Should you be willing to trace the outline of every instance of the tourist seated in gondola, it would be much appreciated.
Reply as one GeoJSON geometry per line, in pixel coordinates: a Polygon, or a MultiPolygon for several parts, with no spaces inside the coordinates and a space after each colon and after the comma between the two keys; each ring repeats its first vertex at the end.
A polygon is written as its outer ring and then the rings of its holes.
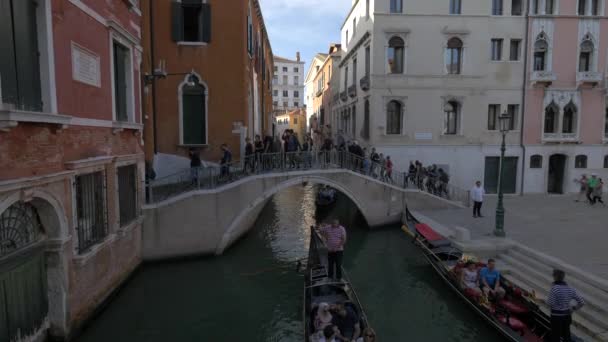
{"type": "Polygon", "coordinates": [[[467,261],[464,267],[461,272],[461,286],[464,291],[469,293],[476,298],[481,296],[482,292],[479,285],[479,273],[477,269],[476,263],[472,261],[467,261]]]}
{"type": "Polygon", "coordinates": [[[359,317],[351,305],[347,303],[336,305],[334,309],[335,314],[333,316],[332,323],[337,327],[338,331],[337,338],[343,341],[347,342],[358,339],[361,334],[360,321],[359,317]]]}
{"type": "Polygon", "coordinates": [[[318,342],[338,342],[336,339],[337,332],[337,328],[333,325],[330,324],[324,328],[322,334],[318,340],[318,342]]]}
{"type": "Polygon", "coordinates": [[[355,341],[358,342],[375,342],[376,340],[376,336],[375,332],[372,328],[368,327],[363,330],[362,337],[360,337],[355,341]]]}
{"type": "Polygon", "coordinates": [[[325,303],[320,303],[318,307],[317,313],[314,322],[314,327],[317,332],[322,331],[327,326],[332,325],[332,321],[333,317],[331,313],[329,304],[325,303]]]}
{"type": "Polygon", "coordinates": [[[486,296],[487,296],[499,299],[505,297],[505,290],[501,287],[500,278],[501,276],[499,271],[495,267],[495,259],[489,259],[486,267],[484,267],[480,270],[479,275],[481,287],[486,296]]]}

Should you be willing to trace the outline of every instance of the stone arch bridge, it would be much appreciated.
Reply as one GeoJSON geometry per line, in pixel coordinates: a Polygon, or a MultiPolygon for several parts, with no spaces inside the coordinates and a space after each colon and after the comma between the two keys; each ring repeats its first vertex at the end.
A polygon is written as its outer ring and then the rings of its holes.
{"type": "Polygon", "coordinates": [[[328,185],[342,192],[353,201],[366,219],[370,227],[376,227],[401,221],[402,214],[406,205],[415,210],[460,207],[460,204],[443,199],[418,190],[404,189],[375,179],[349,169],[331,169],[309,170],[285,172],[273,172],[245,177],[235,182],[208,190],[196,190],[184,193],[161,202],[144,206],[143,256],[145,260],[152,260],[183,257],[208,254],[221,254],[233,243],[250,229],[266,203],[273,195],[286,188],[307,183],[328,185]]]}

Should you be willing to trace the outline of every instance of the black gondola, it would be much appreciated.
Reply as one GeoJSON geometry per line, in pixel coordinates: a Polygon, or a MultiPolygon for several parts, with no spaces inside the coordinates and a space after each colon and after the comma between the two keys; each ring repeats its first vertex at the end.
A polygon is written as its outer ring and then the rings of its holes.
{"type": "MultiPolygon", "coordinates": [[[[460,284],[460,276],[468,256],[455,246],[446,238],[442,236],[427,225],[420,222],[406,208],[406,223],[402,229],[414,239],[415,244],[420,247],[428,261],[445,282],[475,311],[510,341],[524,342],[531,342],[550,341],[550,317],[542,311],[535,302],[535,295],[517,286],[501,275],[501,284],[506,291],[506,296],[501,300],[491,300],[462,288],[460,284]]],[[[481,267],[486,265],[477,261],[476,267],[481,267]]]]}
{"type": "Polygon", "coordinates": [[[316,201],[316,205],[319,207],[328,207],[336,202],[336,192],[335,190],[327,186],[320,189],[319,190],[317,194],[316,201]]]}
{"type": "Polygon", "coordinates": [[[303,311],[304,333],[304,341],[308,342],[312,341],[311,337],[315,331],[314,322],[319,304],[326,303],[330,305],[335,304],[342,304],[350,307],[353,311],[360,319],[359,323],[361,331],[369,326],[367,317],[345,271],[343,269],[343,279],[339,280],[330,279],[328,276],[327,248],[323,240],[315,228],[311,226],[310,246],[304,285],[304,302],[303,311]]]}

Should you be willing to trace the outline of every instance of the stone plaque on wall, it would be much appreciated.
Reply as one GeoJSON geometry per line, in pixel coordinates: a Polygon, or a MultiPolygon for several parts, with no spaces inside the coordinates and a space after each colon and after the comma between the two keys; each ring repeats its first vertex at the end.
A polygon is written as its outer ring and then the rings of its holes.
{"type": "Polygon", "coordinates": [[[100,87],[100,60],[99,56],[85,49],[74,43],[72,43],[72,67],[73,79],[92,86],[100,87]]]}
{"type": "Polygon", "coordinates": [[[416,132],[415,135],[415,139],[418,140],[432,140],[433,138],[432,133],[424,132],[416,132]]]}

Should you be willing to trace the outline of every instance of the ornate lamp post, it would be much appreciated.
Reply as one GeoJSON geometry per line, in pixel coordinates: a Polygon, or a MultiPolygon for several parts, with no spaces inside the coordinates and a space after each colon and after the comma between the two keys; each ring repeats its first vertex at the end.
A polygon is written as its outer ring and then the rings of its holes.
{"type": "Polygon", "coordinates": [[[503,205],[503,194],[502,183],[503,177],[504,159],[506,148],[505,142],[506,136],[510,129],[511,123],[511,115],[506,111],[499,116],[499,123],[500,131],[502,135],[501,154],[499,166],[498,185],[498,199],[496,211],[496,221],[495,226],[494,235],[498,237],[505,237],[504,224],[504,215],[505,211],[503,205]]]}

